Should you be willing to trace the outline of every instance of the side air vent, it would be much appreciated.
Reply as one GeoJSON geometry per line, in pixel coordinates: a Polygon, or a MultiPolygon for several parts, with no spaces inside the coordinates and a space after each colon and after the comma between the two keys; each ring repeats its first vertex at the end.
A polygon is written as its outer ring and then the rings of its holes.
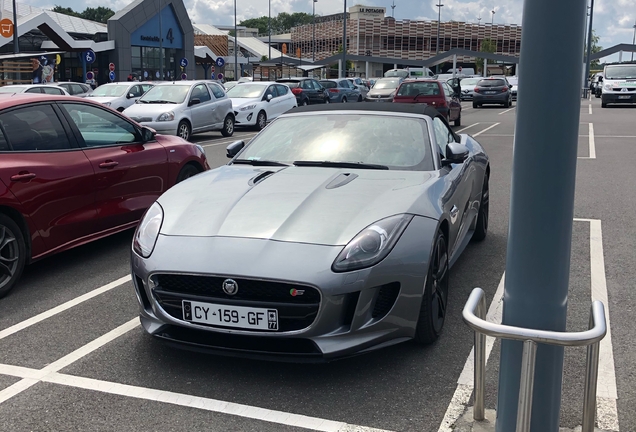
{"type": "Polygon", "coordinates": [[[256,176],[251,179],[248,183],[251,186],[255,185],[260,182],[262,181],[271,175],[275,173],[274,171],[266,171],[260,173],[256,176]]]}
{"type": "Polygon", "coordinates": [[[357,174],[349,173],[343,173],[341,174],[340,174],[329,183],[326,187],[328,189],[332,189],[336,188],[341,187],[349,183],[359,176],[357,174]]]}

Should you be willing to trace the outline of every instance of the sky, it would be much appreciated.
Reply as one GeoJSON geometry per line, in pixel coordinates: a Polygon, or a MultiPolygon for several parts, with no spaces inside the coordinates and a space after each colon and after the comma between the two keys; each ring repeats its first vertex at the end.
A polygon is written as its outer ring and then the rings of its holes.
{"type": "MultiPolygon", "coordinates": [[[[606,48],[621,43],[631,43],[634,33],[633,27],[636,22],[636,0],[595,0],[593,27],[600,40],[600,45],[606,48]]],[[[442,21],[451,20],[470,22],[477,22],[480,16],[482,23],[491,22],[492,16],[491,11],[495,9],[494,22],[500,24],[522,24],[522,0],[443,0],[442,21]]],[[[234,0],[183,0],[194,23],[225,25],[233,25],[234,0]]],[[[348,0],[347,5],[351,6],[357,3],[372,6],[387,7],[387,15],[391,15],[391,3],[395,1],[395,19],[426,19],[437,20],[437,0],[348,0]]],[[[118,10],[129,4],[131,0],[18,0],[47,10],[58,5],[82,11],[85,7],[106,6],[118,10]]],[[[237,0],[237,18],[239,22],[244,19],[268,15],[268,0],[237,0]]],[[[272,15],[282,12],[312,12],[312,0],[271,0],[272,15]]],[[[343,12],[343,0],[319,0],[316,4],[316,15],[326,15],[343,12]]],[[[618,55],[604,59],[608,61],[618,61],[618,55]]],[[[626,60],[628,55],[624,54],[623,59],[626,60]]]]}

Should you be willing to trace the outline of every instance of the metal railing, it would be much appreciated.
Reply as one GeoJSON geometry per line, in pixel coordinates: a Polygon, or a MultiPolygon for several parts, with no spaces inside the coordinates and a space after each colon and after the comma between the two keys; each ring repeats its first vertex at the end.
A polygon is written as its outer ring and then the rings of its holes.
{"type": "Polygon", "coordinates": [[[600,343],[606,333],[606,322],[604,306],[601,301],[594,301],[591,307],[589,330],[580,332],[557,332],[522,328],[494,323],[486,321],[486,300],[484,291],[480,288],[474,288],[462,312],[465,323],[475,331],[474,365],[474,400],[473,419],[478,421],[484,420],[484,402],[486,351],[486,336],[519,341],[523,342],[522,364],[516,427],[516,432],[530,432],[536,351],[538,343],[561,346],[588,346],[587,352],[583,409],[582,432],[594,432],[597,384],[600,343]]]}

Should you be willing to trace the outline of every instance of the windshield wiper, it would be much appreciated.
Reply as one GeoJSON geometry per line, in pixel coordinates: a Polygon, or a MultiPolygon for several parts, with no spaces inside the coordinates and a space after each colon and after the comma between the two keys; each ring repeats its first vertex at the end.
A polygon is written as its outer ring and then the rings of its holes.
{"type": "Polygon", "coordinates": [[[275,161],[267,160],[245,159],[237,159],[233,161],[232,160],[232,164],[247,164],[255,166],[290,166],[287,164],[275,161]]]}
{"type": "Polygon", "coordinates": [[[160,104],[176,104],[176,102],[165,100],[154,100],[152,101],[147,101],[147,103],[160,104]]]}
{"type": "Polygon", "coordinates": [[[307,166],[326,167],[343,168],[364,169],[368,169],[387,170],[390,168],[388,166],[376,164],[371,164],[360,162],[345,162],[323,161],[295,161],[292,165],[299,166],[307,166]]]}

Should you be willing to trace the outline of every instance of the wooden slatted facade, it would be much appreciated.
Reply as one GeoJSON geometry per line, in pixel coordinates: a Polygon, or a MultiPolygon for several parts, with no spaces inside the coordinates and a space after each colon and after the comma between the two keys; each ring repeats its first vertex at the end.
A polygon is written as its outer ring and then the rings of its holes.
{"type": "MultiPolygon", "coordinates": [[[[354,19],[348,18],[347,23],[347,52],[354,55],[368,55],[379,57],[415,60],[425,60],[435,55],[437,46],[437,21],[395,20],[391,18],[366,18],[354,19]]],[[[519,56],[521,40],[521,26],[516,25],[478,24],[450,21],[452,22],[441,22],[439,52],[447,51],[453,48],[460,48],[478,51],[481,47],[481,41],[488,39],[496,41],[498,54],[519,56]]],[[[316,59],[320,60],[336,54],[342,48],[342,30],[343,24],[341,16],[339,20],[327,20],[316,24],[316,59]]],[[[296,52],[296,48],[300,48],[304,56],[309,57],[313,50],[313,25],[309,24],[293,28],[291,33],[292,43],[291,52],[296,52]]],[[[474,57],[457,58],[459,62],[474,62],[474,57]]]]}

